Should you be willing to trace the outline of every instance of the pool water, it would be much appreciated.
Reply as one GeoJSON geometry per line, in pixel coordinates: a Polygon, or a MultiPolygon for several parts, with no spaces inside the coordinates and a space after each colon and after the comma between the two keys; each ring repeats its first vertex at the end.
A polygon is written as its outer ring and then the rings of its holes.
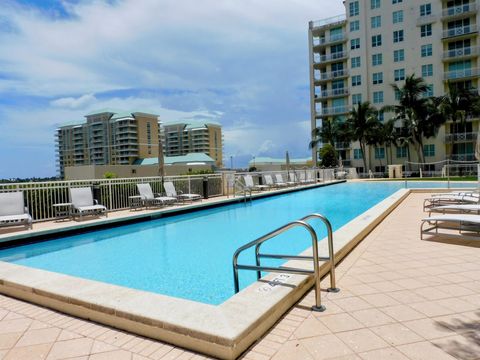
{"type": "MultiPolygon", "coordinates": [[[[322,213],[331,221],[334,231],[406,185],[402,182],[363,182],[359,183],[345,183],[296,192],[257,200],[247,204],[241,203],[155,220],[127,225],[1,250],[0,260],[79,277],[211,304],[220,304],[234,294],[232,266],[232,255],[237,248],[287,223],[312,213],[322,213]]],[[[310,246],[311,242],[306,230],[298,228],[290,231],[267,243],[263,248],[267,251],[285,254],[297,254],[310,246]]],[[[240,271],[241,288],[255,281],[255,273],[251,271],[240,271]]],[[[317,231],[319,238],[326,236],[326,231],[320,221],[312,219],[311,223],[317,231]]],[[[241,256],[239,263],[254,264],[253,250],[241,256]]],[[[445,187],[440,183],[422,183],[417,187],[445,187]]],[[[413,187],[413,183],[409,182],[409,187],[413,187]]]]}

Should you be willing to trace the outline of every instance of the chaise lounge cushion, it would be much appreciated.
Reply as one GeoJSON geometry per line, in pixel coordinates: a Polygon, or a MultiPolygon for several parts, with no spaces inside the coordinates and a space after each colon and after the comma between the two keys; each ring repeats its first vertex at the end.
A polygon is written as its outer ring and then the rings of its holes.
{"type": "Polygon", "coordinates": [[[0,216],[20,215],[25,214],[24,200],[22,192],[6,192],[4,193],[0,193],[0,216]]]}

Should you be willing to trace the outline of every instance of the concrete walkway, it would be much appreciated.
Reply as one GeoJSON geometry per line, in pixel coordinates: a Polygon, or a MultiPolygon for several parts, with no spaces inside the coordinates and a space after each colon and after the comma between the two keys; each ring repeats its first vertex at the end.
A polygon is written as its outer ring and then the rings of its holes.
{"type": "MultiPolygon", "coordinates": [[[[423,217],[421,206],[425,194],[412,194],[365,239],[338,267],[337,274],[340,293],[323,293],[323,301],[328,309],[323,313],[310,312],[310,306],[314,303],[312,291],[294,307],[256,344],[243,356],[244,360],[283,359],[307,360],[317,359],[480,359],[480,249],[476,243],[421,241],[419,237],[419,219],[423,217]]],[[[175,347],[62,314],[35,305],[0,295],[0,359],[105,359],[112,360],[133,359],[205,359],[205,357],[175,347]]],[[[328,287],[327,278],[323,287],[328,287]]]]}

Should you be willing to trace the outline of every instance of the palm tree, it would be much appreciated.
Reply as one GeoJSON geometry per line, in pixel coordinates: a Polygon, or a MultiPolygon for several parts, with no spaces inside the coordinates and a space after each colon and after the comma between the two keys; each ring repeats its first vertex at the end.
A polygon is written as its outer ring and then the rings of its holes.
{"type": "Polygon", "coordinates": [[[387,157],[387,165],[392,163],[393,161],[392,149],[392,145],[395,144],[397,137],[397,132],[395,126],[395,120],[393,119],[389,119],[389,120],[382,124],[380,130],[381,137],[382,139],[382,143],[388,148],[387,157]],[[389,161],[388,155],[390,155],[390,159],[389,161]]]}
{"type": "Polygon", "coordinates": [[[417,153],[418,158],[420,162],[424,162],[423,147],[423,139],[435,136],[445,119],[438,110],[439,103],[434,99],[428,98],[424,96],[429,88],[421,77],[417,77],[413,74],[405,78],[405,83],[401,88],[396,84],[392,85],[393,89],[399,94],[399,104],[385,107],[384,110],[395,112],[395,120],[401,120],[403,124],[410,134],[412,139],[412,143],[417,153]]]}
{"type": "Polygon", "coordinates": [[[337,139],[339,135],[338,130],[338,122],[336,117],[331,119],[323,119],[321,127],[316,127],[312,132],[312,140],[309,145],[310,150],[311,149],[318,146],[321,143],[326,144],[324,143],[329,143],[334,147],[337,139]]]}
{"type": "MultiPolygon", "coordinates": [[[[448,93],[440,98],[440,108],[446,119],[452,121],[453,124],[452,129],[455,131],[457,123],[462,126],[464,126],[468,116],[473,115],[477,112],[475,105],[478,97],[471,89],[460,88],[452,83],[448,83],[448,93]]],[[[454,134],[451,135],[450,158],[452,157],[454,144],[454,134]]]]}
{"type": "Polygon", "coordinates": [[[348,129],[350,140],[359,142],[365,171],[367,171],[366,151],[366,147],[373,141],[372,136],[378,128],[377,110],[368,102],[359,103],[349,112],[346,122],[346,128],[348,129]]]}

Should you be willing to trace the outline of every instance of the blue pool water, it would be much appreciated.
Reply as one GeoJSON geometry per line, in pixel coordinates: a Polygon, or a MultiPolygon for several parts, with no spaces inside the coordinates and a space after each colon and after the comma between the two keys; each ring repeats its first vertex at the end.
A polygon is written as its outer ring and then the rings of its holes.
{"type": "MultiPolygon", "coordinates": [[[[248,204],[241,203],[155,220],[56,239],[45,242],[20,246],[0,251],[0,260],[132,288],[218,305],[233,295],[232,255],[238,247],[287,223],[314,212],[326,215],[335,230],[404,186],[403,182],[373,182],[369,183],[346,183],[286,194],[258,200],[248,204]]],[[[297,254],[311,245],[305,229],[295,229],[265,245],[264,249],[272,252],[297,254]]],[[[256,279],[253,271],[240,271],[241,286],[246,286],[256,279]]],[[[441,183],[409,183],[408,187],[446,187],[441,183]]],[[[312,220],[320,239],[326,235],[323,225],[312,220]]],[[[255,263],[251,252],[240,258],[240,263],[255,263]]]]}

